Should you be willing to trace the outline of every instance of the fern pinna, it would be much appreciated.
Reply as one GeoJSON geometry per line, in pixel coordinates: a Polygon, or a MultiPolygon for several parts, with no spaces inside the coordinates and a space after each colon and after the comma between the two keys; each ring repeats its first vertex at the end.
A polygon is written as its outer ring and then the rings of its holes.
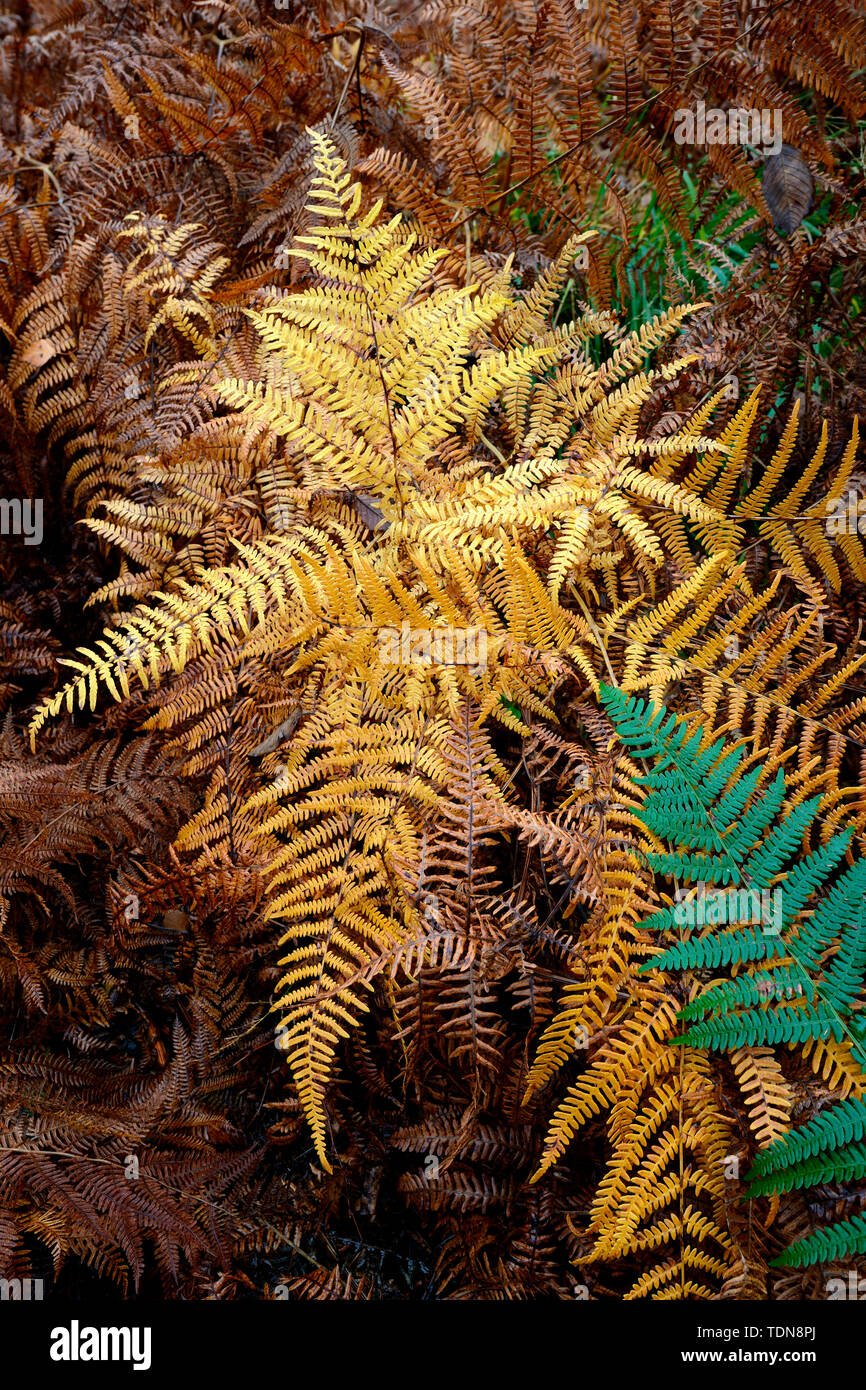
{"type": "MultiPolygon", "coordinates": [[[[866,972],[866,860],[842,867],[852,836],[850,829],[831,835],[812,854],[799,853],[804,836],[819,814],[820,796],[786,807],[786,778],[780,769],[766,787],[763,762],[745,770],[743,746],[728,747],[723,737],[707,743],[701,727],[605,685],[600,696],[621,741],[635,759],[652,759],[652,767],[635,781],[645,792],[637,814],[653,838],[670,848],[647,850],[646,861],[655,875],[687,885],[641,925],[680,938],[643,965],[641,971],[686,971],[698,990],[677,1015],[689,1028],[671,1041],[720,1051],[829,1038],[847,1045],[854,1060],[865,1070],[863,997],[866,972]],[[703,984],[700,973],[723,966],[735,969],[730,979],[703,984]]],[[[785,1192],[805,1185],[866,1177],[866,1101],[857,1096],[826,1111],[796,1133],[780,1136],[756,1158],[749,1195],[785,1192]]],[[[776,1264],[802,1264],[866,1250],[866,1223],[861,1216],[818,1232],[782,1254],[776,1264]]]]}
{"type": "MultiPolygon", "coordinates": [[[[866,1098],[855,1097],[829,1107],[795,1133],[758,1153],[749,1176],[748,1197],[779,1193],[817,1184],[862,1182],[866,1175],[866,1098]]],[[[800,1266],[820,1262],[825,1263],[866,1252],[866,1215],[859,1215],[824,1227],[787,1248],[772,1262],[777,1266],[800,1266]]]]}

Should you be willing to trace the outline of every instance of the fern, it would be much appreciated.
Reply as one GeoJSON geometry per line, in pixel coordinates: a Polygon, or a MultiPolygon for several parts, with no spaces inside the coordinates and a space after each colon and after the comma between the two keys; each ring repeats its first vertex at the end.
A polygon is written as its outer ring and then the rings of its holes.
{"type": "Polygon", "coordinates": [[[767,788],[762,786],[762,766],[743,772],[743,748],[726,748],[722,739],[707,743],[702,728],[690,733],[687,722],[606,686],[600,694],[623,743],[635,756],[654,759],[654,767],[637,782],[647,790],[639,815],[650,832],[673,847],[667,851],[650,851],[646,857],[653,872],[691,884],[730,885],[728,891],[708,895],[684,894],[680,902],[660,909],[644,925],[669,934],[679,929],[680,943],[666,949],[641,969],[702,969],[746,965],[748,970],[723,984],[708,986],[679,1013],[691,1025],[679,1040],[716,1049],[798,1042],[814,1038],[850,1039],[854,1057],[866,1067],[866,1049],[848,1022],[860,1006],[866,968],[866,861],[858,860],[830,883],[852,839],[850,829],[831,836],[822,847],[786,868],[819,813],[820,797],[786,808],[786,781],[781,769],[767,788]],[[729,929],[686,933],[686,926],[720,925],[729,929]],[[771,892],[773,917],[767,921],[771,892]]]}
{"type": "MultiPolygon", "coordinates": [[[[856,1183],[866,1178],[866,1099],[858,1097],[828,1107],[793,1133],[778,1140],[758,1155],[748,1176],[746,1197],[783,1193],[809,1186],[856,1183]]],[[[799,1267],[853,1257],[866,1251],[866,1218],[859,1216],[823,1227],[808,1237],[792,1244],[770,1263],[778,1267],[799,1267]]]]}
{"type": "Polygon", "coordinates": [[[769,1263],[776,1267],[801,1267],[818,1263],[831,1263],[850,1258],[866,1252],[866,1215],[860,1215],[823,1228],[806,1238],[793,1244],[769,1263]]]}
{"type": "MultiPolygon", "coordinates": [[[[866,1070],[861,1009],[866,963],[866,862],[859,860],[838,874],[852,832],[835,833],[811,854],[793,859],[819,810],[820,797],[786,809],[786,782],[780,770],[766,788],[762,764],[745,773],[742,747],[726,748],[723,740],[707,741],[701,728],[691,733],[685,721],[606,686],[600,695],[621,740],[634,756],[654,760],[651,770],[636,780],[646,792],[638,814],[649,832],[673,848],[646,852],[647,865],[657,874],[691,883],[731,884],[737,908],[772,885],[783,901],[774,922],[742,928],[713,913],[693,893],[655,913],[643,926],[668,933],[678,930],[682,940],[645,963],[642,970],[717,970],[721,964],[746,967],[733,979],[704,986],[677,1016],[692,1026],[674,1042],[718,1050],[805,1042],[823,1037],[848,1042],[852,1057],[866,1070]],[[686,935],[688,909],[694,931],[686,935]]],[[[832,1107],[795,1133],[778,1135],[756,1158],[747,1195],[779,1194],[806,1186],[862,1180],[866,1173],[866,1102],[859,1096],[832,1107]]],[[[797,1267],[866,1250],[866,1226],[859,1216],[828,1227],[789,1247],[771,1264],[797,1267]]]]}
{"type": "Polygon", "coordinates": [[[840,916],[833,896],[866,835],[856,415],[863,413],[866,224],[860,210],[863,26],[852,0],[580,7],[568,0],[386,5],[387,22],[315,6],[19,6],[5,23],[3,187],[0,187],[0,471],[6,498],[44,497],[45,546],[26,550],[4,530],[0,567],[0,1001],[15,1024],[0,1052],[0,1275],[56,1274],[58,1296],[77,1293],[83,1265],[128,1291],[177,1297],[800,1298],[821,1296],[818,1275],[766,1267],[781,1248],[858,1212],[863,1141],[845,1122],[821,1147],[780,1158],[747,1204],[724,1169],[746,1138],[767,1149],[829,1117],[837,1100],[863,1100],[857,911],[840,916]],[[723,923],[670,934],[653,930],[671,900],[670,877],[646,855],[734,875],[715,887],[747,894],[736,874],[800,806],[819,806],[766,891],[786,888],[798,865],[853,831],[844,855],[824,864],[777,954],[655,969],[668,951],[737,935],[723,923]],[[704,729],[697,756],[722,739],[739,788],[761,768],[718,845],[696,799],[677,821],[673,792],[634,783],[641,764],[612,738],[598,679],[704,729]],[[737,147],[683,148],[671,137],[676,107],[781,108],[790,150],[769,164],[737,147]],[[739,1038],[832,1008],[843,1024],[785,1046],[714,1047],[673,1040],[724,1018],[739,1038]],[[485,636],[485,660],[424,653],[425,637],[454,630],[485,636]],[[656,793],[670,797],[653,830],[640,818],[656,793]],[[793,170],[801,198],[772,175],[793,170]]]}

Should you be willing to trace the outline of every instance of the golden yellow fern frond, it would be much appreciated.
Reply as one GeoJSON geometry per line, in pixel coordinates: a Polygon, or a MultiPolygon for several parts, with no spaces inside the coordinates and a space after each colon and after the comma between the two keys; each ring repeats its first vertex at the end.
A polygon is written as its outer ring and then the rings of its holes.
{"type": "Polygon", "coordinates": [[[694,1050],[664,1048],[645,1066],[637,1065],[622,1081],[608,1126],[613,1152],[593,1200],[587,1233],[596,1235],[596,1244],[581,1264],[623,1259],[649,1250],[657,1261],[640,1275],[624,1298],[711,1299],[729,1267],[731,1244],[725,1213],[726,1163],[730,1162],[734,1134],[733,1121],[718,1107],[709,1058],[694,1050]],[[692,1276],[709,1275],[713,1283],[692,1276]]]}
{"type": "Polygon", "coordinates": [[[794,1102],[794,1092],[787,1082],[772,1048],[760,1046],[738,1048],[731,1053],[731,1062],[745,1101],[750,1127],[759,1145],[764,1148],[784,1136],[790,1127],[794,1102]]]}
{"type": "Polygon", "coordinates": [[[152,315],[145,334],[145,348],[162,325],[173,325],[203,357],[212,356],[215,350],[214,334],[215,321],[210,299],[216,281],[231,262],[216,243],[201,236],[205,229],[192,222],[175,227],[160,214],[131,213],[126,218],[118,236],[142,245],[127,268],[124,279],[124,294],[131,302],[142,301],[151,309],[152,315]]]}
{"type": "MultiPolygon", "coordinates": [[[[412,229],[369,208],[327,136],[311,130],[315,169],[308,227],[295,249],[308,263],[314,282],[249,311],[250,341],[214,391],[237,414],[207,422],[176,451],[177,501],[169,530],[149,502],[112,502],[90,528],[154,568],[168,560],[174,537],[200,535],[231,479],[245,487],[269,471],[261,490],[269,531],[229,532],[236,556],[230,563],[196,564],[193,547],[158,590],[69,663],[75,674],[33,716],[31,735],[64,706],[94,707],[101,687],[119,701],[135,679],[146,692],[149,723],[188,743],[189,766],[211,775],[203,806],[178,836],[176,847],[206,873],[224,864],[267,883],[267,919],[283,930],[284,974],[278,998],[286,1050],[321,1164],[326,1165],[326,1097],[337,1049],[358,1023],[376,974],[430,955],[416,899],[429,836],[446,840],[461,757],[471,765],[465,843],[504,830],[574,871],[592,911],[585,959],[561,1012],[543,1036],[528,1088],[537,1090],[574,1051],[576,1030],[587,1030],[591,1066],[557,1112],[542,1167],[557,1161],[577,1123],[611,1104],[636,1067],[661,1076],[673,1003],[634,967],[653,948],[634,924],[647,911],[650,888],[620,765],[614,769],[604,828],[591,850],[569,853],[565,825],[510,811],[509,776],[485,728],[496,723],[521,739],[556,719],[555,690],[568,681],[595,692],[625,644],[624,679],[656,689],[681,675],[717,676],[720,637],[704,633],[726,601],[750,592],[727,550],[700,558],[680,589],[655,612],[638,616],[637,574],[648,593],[684,540],[668,528],[675,520],[722,535],[727,517],[672,469],[693,456],[728,457],[740,436],[714,442],[702,417],[663,439],[642,437],[641,414],[657,384],[672,380],[687,359],[646,370],[645,356],[675,333],[688,309],[674,309],[622,339],[600,369],[582,345],[608,322],[591,315],[552,332],[541,320],[560,277],[539,282],[522,315],[500,274],[478,289],[448,282],[439,252],[418,246],[412,229]],[[229,706],[245,709],[267,681],[275,726],[303,710],[284,751],[268,751],[250,776],[251,741],[234,742],[229,706]],[[504,398],[524,410],[526,427],[511,449],[494,406],[504,398]],[[587,602],[602,582],[618,608],[597,622],[587,602]],[[207,747],[213,733],[225,742],[225,767],[218,768],[207,747]]],[[[221,261],[192,225],[133,219],[125,234],[142,247],[124,278],[128,299],[142,299],[142,336],[175,326],[204,354],[214,348],[213,289],[221,261]]],[[[476,984],[464,980],[447,1006],[459,1048],[472,1047],[481,1070],[497,1055],[493,1033],[466,1031],[476,984]]],[[[487,909],[471,907],[465,931],[492,932],[487,909]]],[[[143,475],[162,486],[169,464],[148,455],[143,475]]],[[[594,812],[578,795],[561,808],[591,824],[594,812]]],[[[472,963],[478,941],[458,941],[458,950],[472,963]]],[[[773,590],[741,621],[753,624],[773,590]]]]}
{"type": "MultiPolygon", "coordinates": [[[[592,1117],[610,1108],[621,1094],[628,1078],[634,1074],[654,1079],[666,1063],[666,1051],[675,1056],[675,1049],[666,1048],[667,1041],[676,1035],[676,1009],[656,983],[648,989],[642,989],[639,1001],[628,1010],[609,1040],[602,1043],[596,1056],[576,1083],[572,1085],[551,1120],[541,1161],[532,1181],[537,1180],[563,1156],[578,1129],[592,1117]]],[[[554,1058],[544,1057],[538,1076],[543,1075],[554,1058]]]]}

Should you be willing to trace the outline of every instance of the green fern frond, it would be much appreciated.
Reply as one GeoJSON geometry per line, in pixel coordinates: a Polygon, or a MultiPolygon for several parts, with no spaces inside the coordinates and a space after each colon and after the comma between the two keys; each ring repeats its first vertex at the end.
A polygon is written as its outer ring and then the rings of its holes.
{"type": "Polygon", "coordinates": [[[840,1149],[866,1139],[866,1097],[860,1096],[839,1103],[825,1110],[797,1131],[762,1151],[756,1158],[749,1176],[757,1181],[771,1174],[777,1174],[787,1167],[801,1164],[818,1155],[834,1149],[840,1149]]]}
{"type": "Polygon", "coordinates": [[[854,1218],[830,1225],[801,1241],[795,1243],[769,1262],[771,1267],[801,1267],[817,1263],[830,1263],[866,1252],[866,1215],[862,1214],[854,1218]]]}
{"type": "MultiPolygon", "coordinates": [[[[690,731],[688,723],[617,689],[601,686],[600,699],[631,755],[655,760],[647,774],[634,780],[646,793],[636,815],[653,837],[671,848],[644,852],[648,866],[657,874],[700,887],[676,890],[676,900],[639,925],[680,936],[678,943],[644,963],[640,971],[714,970],[723,965],[747,967],[733,978],[705,986],[677,1015],[688,1028],[671,1042],[712,1051],[832,1039],[850,1044],[852,1057],[866,1070],[861,1008],[866,968],[866,860],[838,872],[853,836],[850,829],[835,834],[817,850],[803,857],[799,850],[818,813],[821,798],[808,799],[786,811],[786,781],[781,769],[767,787],[762,787],[763,765],[743,772],[743,747],[727,749],[719,738],[701,752],[704,730],[690,731]],[[774,894],[772,920],[765,910],[770,891],[774,894]]],[[[758,1156],[749,1177],[748,1198],[776,1194],[816,1184],[861,1181],[866,1175],[866,1099],[859,1097],[834,1106],[795,1133],[782,1135],[758,1156]]],[[[791,1246],[770,1263],[779,1266],[800,1266],[866,1252],[866,1217],[860,1216],[821,1229],[791,1246]]]]}
{"type": "Polygon", "coordinates": [[[850,828],[833,835],[823,847],[790,865],[818,813],[821,798],[811,798],[785,811],[786,783],[781,769],[767,788],[761,788],[761,765],[743,773],[743,747],[727,749],[720,738],[701,751],[705,731],[619,690],[601,686],[601,699],[631,755],[655,760],[652,768],[635,782],[646,790],[638,817],[657,840],[669,844],[668,850],[646,852],[647,863],[655,874],[700,886],[698,891],[677,888],[677,903],[662,908],[641,926],[679,935],[679,941],[644,964],[640,970],[715,969],[723,965],[750,966],[748,973],[703,990],[678,1016],[691,1026],[676,1041],[717,1050],[822,1039],[853,1040],[853,1056],[866,1065],[866,1054],[847,1020],[857,1011],[866,972],[866,862],[860,860],[829,884],[853,837],[850,828]]]}

